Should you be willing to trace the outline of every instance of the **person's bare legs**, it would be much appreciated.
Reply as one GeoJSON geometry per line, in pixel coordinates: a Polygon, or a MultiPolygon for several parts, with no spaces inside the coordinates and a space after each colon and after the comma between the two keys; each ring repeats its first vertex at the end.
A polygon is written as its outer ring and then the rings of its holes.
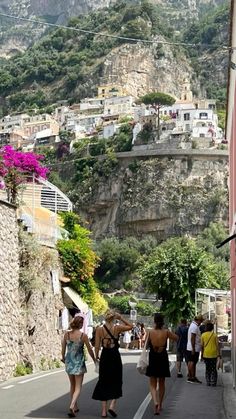
{"type": "Polygon", "coordinates": [[[176,361],[176,365],[177,373],[179,373],[180,375],[181,371],[181,361],[176,361]]]}
{"type": "Polygon", "coordinates": [[[82,375],[76,375],[74,376],[75,380],[75,388],[73,393],[71,402],[70,407],[70,409],[74,412],[76,410],[77,406],[77,401],[79,397],[81,391],[84,375],[85,374],[80,374],[82,375]]]}
{"type": "Polygon", "coordinates": [[[158,405],[157,387],[158,379],[156,377],[150,377],[149,382],[150,391],[151,395],[155,408],[156,408],[156,405],[158,405]]]}
{"type": "Polygon", "coordinates": [[[160,377],[159,380],[159,403],[158,410],[160,411],[162,409],[162,405],[165,393],[165,377],[160,377]]]}
{"type": "Polygon", "coordinates": [[[73,396],[75,389],[75,376],[73,375],[69,375],[68,373],[68,377],[70,382],[70,404],[71,406],[73,396]]]}
{"type": "Polygon", "coordinates": [[[116,409],[116,399],[112,399],[110,405],[109,409],[115,411],[116,409]]]}
{"type": "Polygon", "coordinates": [[[102,417],[106,417],[107,413],[107,401],[102,401],[102,414],[101,415],[102,417]]]}
{"type": "Polygon", "coordinates": [[[194,362],[190,361],[188,363],[188,375],[190,379],[191,379],[195,378],[196,372],[196,364],[194,362]]]}

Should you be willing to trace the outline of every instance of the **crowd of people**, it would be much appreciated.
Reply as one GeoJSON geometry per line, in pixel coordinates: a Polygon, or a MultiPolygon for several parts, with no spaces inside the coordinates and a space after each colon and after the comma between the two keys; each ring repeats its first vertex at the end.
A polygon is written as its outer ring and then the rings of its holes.
{"type": "Polygon", "coordinates": [[[176,342],[176,362],[177,378],[183,378],[182,365],[185,360],[187,367],[187,382],[201,384],[196,375],[196,367],[200,357],[205,361],[205,374],[207,386],[217,386],[217,363],[220,357],[220,350],[217,336],[214,330],[214,324],[209,320],[205,321],[201,315],[196,316],[190,324],[183,318],[174,333],[168,329],[164,327],[164,316],[158,312],[154,316],[154,325],[152,329],[146,329],[143,323],[132,324],[117,312],[108,311],[102,324],[96,328],[95,340],[93,349],[86,334],[81,331],[84,319],[82,314],[76,314],[70,325],[70,329],[65,333],[62,344],[62,360],[65,364],[65,368],[70,381],[70,402],[68,416],[74,418],[79,410],[77,402],[81,391],[84,376],[86,369],[84,350],[85,345],[99,372],[98,380],[92,395],[93,400],[101,400],[101,417],[105,418],[108,416],[117,417],[116,402],[122,395],[122,362],[119,348],[120,336],[122,335],[125,348],[149,349],[149,360],[145,375],[149,378],[149,386],[154,408],[154,415],[160,415],[162,408],[165,392],[165,378],[170,376],[170,371],[167,347],[168,339],[176,342]]]}

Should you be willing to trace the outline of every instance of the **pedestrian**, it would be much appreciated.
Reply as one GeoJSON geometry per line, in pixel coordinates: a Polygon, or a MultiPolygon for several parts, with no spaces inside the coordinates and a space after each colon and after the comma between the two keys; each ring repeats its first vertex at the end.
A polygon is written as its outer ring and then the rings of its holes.
{"type": "Polygon", "coordinates": [[[217,360],[220,356],[220,352],[218,338],[214,330],[214,324],[210,321],[206,321],[205,326],[205,332],[201,335],[202,353],[202,358],[204,359],[206,370],[205,369],[206,384],[209,386],[216,386],[217,382],[217,360]]]}
{"type": "Polygon", "coordinates": [[[133,323],[132,334],[133,335],[132,346],[133,349],[141,349],[141,330],[140,323],[134,324],[136,323],[133,323]]]}
{"type": "Polygon", "coordinates": [[[188,331],[187,321],[186,319],[182,319],[180,323],[175,332],[179,338],[177,342],[177,346],[176,361],[177,377],[182,379],[183,375],[181,371],[181,366],[183,361],[187,362],[187,356],[186,352],[187,352],[188,331]]]}
{"type": "Polygon", "coordinates": [[[95,358],[100,361],[99,364],[99,378],[92,396],[93,399],[102,401],[102,417],[107,417],[107,412],[113,417],[117,417],[116,408],[116,400],[122,396],[122,366],[121,357],[119,351],[119,334],[132,329],[132,324],[127,321],[119,314],[112,311],[108,311],[105,316],[105,324],[96,330],[95,347],[95,358]],[[115,320],[119,320],[120,324],[114,324],[115,320]],[[108,410],[108,401],[111,401],[108,410]],[[101,355],[99,359],[100,348],[101,350],[101,355]]]}
{"type": "Polygon", "coordinates": [[[87,371],[85,363],[84,344],[86,345],[89,354],[95,363],[94,354],[89,341],[88,336],[80,331],[83,327],[84,319],[80,313],[76,314],[74,318],[70,324],[70,330],[66,331],[62,343],[62,360],[65,364],[65,369],[68,375],[70,382],[70,403],[68,417],[75,417],[77,412],[79,411],[77,403],[81,391],[84,375],[87,371]]]}
{"type": "Polygon", "coordinates": [[[199,326],[203,321],[203,316],[201,315],[197,315],[191,323],[188,330],[187,354],[188,370],[188,377],[187,382],[190,383],[197,383],[201,384],[202,383],[196,376],[196,366],[199,359],[199,355],[201,350],[201,334],[199,326]]]}
{"type": "Polygon", "coordinates": [[[146,337],[146,330],[144,324],[145,323],[141,323],[140,325],[141,337],[141,348],[143,348],[145,343],[146,337]]]}
{"type": "Polygon", "coordinates": [[[163,329],[164,323],[164,316],[160,313],[156,313],[154,316],[154,328],[150,330],[147,336],[147,345],[150,349],[149,354],[149,363],[147,367],[146,375],[149,377],[149,381],[150,391],[154,405],[154,414],[159,415],[161,410],[165,392],[165,377],[170,377],[169,361],[168,357],[167,348],[167,340],[170,339],[176,341],[178,340],[178,336],[167,329],[163,329]],[[158,401],[157,389],[157,385],[159,382],[159,399],[158,401]]]}
{"type": "Polygon", "coordinates": [[[131,332],[129,331],[125,331],[124,334],[123,338],[123,342],[125,345],[125,349],[128,350],[129,348],[129,346],[131,342],[131,332]]]}

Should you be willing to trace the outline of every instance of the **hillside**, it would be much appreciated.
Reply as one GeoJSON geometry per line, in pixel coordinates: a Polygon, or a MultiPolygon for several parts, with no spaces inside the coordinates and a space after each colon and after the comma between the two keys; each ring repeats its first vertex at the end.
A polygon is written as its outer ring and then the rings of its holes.
{"type": "Polygon", "coordinates": [[[69,23],[72,30],[63,28],[52,31],[46,35],[23,54],[19,54],[4,63],[0,69],[0,90],[2,109],[2,114],[14,110],[20,111],[30,108],[44,107],[61,99],[69,99],[72,103],[84,97],[95,94],[97,84],[111,82],[121,84],[128,93],[138,97],[148,90],[161,90],[178,97],[183,79],[187,77],[191,80],[194,92],[200,96],[207,90],[208,97],[214,97],[216,89],[225,89],[228,57],[227,51],[218,46],[227,45],[228,23],[228,8],[227,4],[216,9],[215,13],[206,14],[203,20],[189,26],[181,33],[176,34],[173,27],[163,18],[161,6],[151,4],[143,0],[141,5],[126,5],[119,3],[102,11],[93,12],[85,17],[72,18],[69,23]],[[159,44],[147,44],[133,41],[127,44],[125,40],[76,32],[77,28],[92,31],[132,38],[142,38],[150,41],[159,40],[159,44]],[[182,41],[202,43],[207,38],[207,45],[203,48],[183,48],[171,43],[182,41]],[[216,61],[218,66],[214,70],[214,86],[209,86],[209,76],[213,70],[216,61]],[[207,19],[210,36],[204,35],[206,31],[205,23],[207,19]],[[163,41],[170,43],[161,45],[163,41]]]}

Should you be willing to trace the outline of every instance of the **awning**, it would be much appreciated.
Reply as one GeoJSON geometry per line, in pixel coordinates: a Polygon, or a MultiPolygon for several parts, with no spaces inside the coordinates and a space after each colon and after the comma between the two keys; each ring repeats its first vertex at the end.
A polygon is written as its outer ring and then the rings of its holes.
{"type": "Polygon", "coordinates": [[[86,314],[89,310],[89,309],[88,305],[84,302],[77,292],[72,289],[73,288],[68,287],[64,287],[62,288],[67,295],[73,302],[78,309],[82,312],[86,314]]]}

